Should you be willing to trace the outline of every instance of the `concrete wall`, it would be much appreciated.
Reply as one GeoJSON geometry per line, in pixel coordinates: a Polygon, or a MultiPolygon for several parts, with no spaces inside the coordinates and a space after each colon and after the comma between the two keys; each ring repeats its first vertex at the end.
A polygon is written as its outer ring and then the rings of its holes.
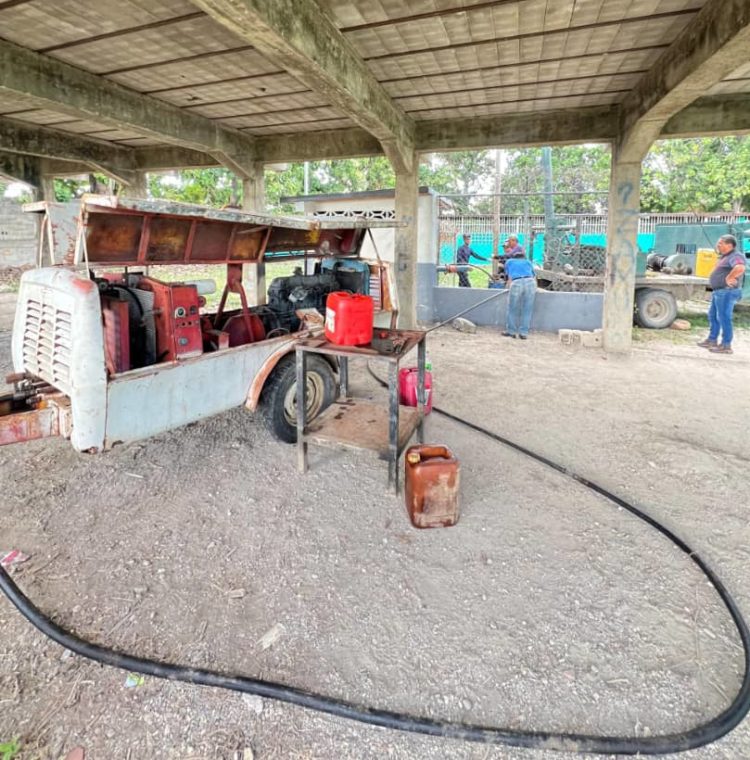
{"type": "Polygon", "coordinates": [[[0,199],[0,268],[8,267],[31,266],[35,264],[38,250],[38,231],[39,219],[37,214],[23,214],[21,204],[0,199]]]}
{"type": "MultiPolygon", "coordinates": [[[[566,293],[546,291],[537,291],[531,327],[532,331],[553,332],[563,328],[586,330],[592,330],[602,327],[603,294],[599,293],[566,293]]],[[[489,289],[459,288],[442,287],[433,289],[434,301],[433,320],[424,320],[439,322],[446,320],[462,310],[487,298],[494,293],[504,293],[496,298],[466,314],[465,318],[477,324],[504,327],[505,323],[508,297],[504,292],[489,289]]]]}
{"type": "MultiPolygon", "coordinates": [[[[332,214],[355,214],[361,211],[376,218],[392,218],[395,206],[395,195],[393,190],[370,193],[354,193],[349,196],[335,195],[330,197],[322,196],[310,196],[297,199],[297,207],[307,215],[313,215],[325,212],[332,214]]],[[[418,209],[418,261],[435,262],[437,247],[437,216],[435,212],[437,196],[430,192],[421,191],[419,196],[418,209]]],[[[372,229],[378,251],[382,260],[393,261],[394,241],[394,230],[386,229],[372,229]]],[[[361,255],[367,258],[377,258],[369,235],[364,242],[361,255]]]]}

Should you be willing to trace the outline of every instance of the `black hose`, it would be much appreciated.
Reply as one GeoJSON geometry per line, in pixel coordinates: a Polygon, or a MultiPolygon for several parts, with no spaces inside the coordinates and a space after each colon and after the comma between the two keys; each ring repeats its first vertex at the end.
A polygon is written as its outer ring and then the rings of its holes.
{"type": "MultiPolygon", "coordinates": [[[[524,447],[434,406],[433,411],[512,448],[569,477],[632,513],[656,529],[681,549],[699,568],[714,587],[730,614],[739,634],[745,654],[745,668],[741,688],[728,708],[708,722],[683,732],[649,737],[623,737],[537,731],[524,731],[433,719],[359,705],[278,683],[138,657],[84,640],[64,629],[38,610],[16,585],[4,568],[0,567],[0,588],[21,614],[41,632],[62,646],[84,657],[115,667],[151,676],[232,690],[274,699],[372,725],[441,737],[520,747],[581,753],[651,755],[680,752],[706,745],[724,736],[741,722],[750,708],[750,635],[746,624],[733,598],[712,570],[688,544],[655,519],[601,486],[524,447]]],[[[385,384],[371,371],[379,383],[385,384]]]]}
{"type": "Polygon", "coordinates": [[[459,317],[494,299],[509,293],[509,289],[505,288],[506,289],[496,289],[495,293],[453,315],[448,319],[431,327],[424,332],[428,333],[440,328],[459,317]]]}

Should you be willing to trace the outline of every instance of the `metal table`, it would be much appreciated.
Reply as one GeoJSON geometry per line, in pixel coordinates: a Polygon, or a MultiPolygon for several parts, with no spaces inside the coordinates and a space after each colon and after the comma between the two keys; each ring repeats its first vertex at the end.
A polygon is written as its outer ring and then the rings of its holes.
{"type": "Polygon", "coordinates": [[[384,353],[369,346],[357,347],[333,344],[323,337],[302,339],[296,346],[297,431],[298,466],[301,473],[308,470],[308,443],[372,450],[388,462],[388,484],[397,494],[399,489],[399,458],[415,431],[419,442],[424,442],[425,374],[426,333],[422,331],[404,330],[388,330],[389,335],[403,340],[403,346],[399,353],[384,353]],[[309,423],[306,419],[306,357],[308,353],[327,354],[338,358],[340,368],[339,395],[330,407],[309,423]],[[351,357],[388,363],[388,406],[364,398],[354,398],[349,395],[348,370],[351,357]],[[418,381],[417,386],[418,407],[403,406],[399,402],[399,368],[401,362],[415,346],[417,350],[418,381]]]}

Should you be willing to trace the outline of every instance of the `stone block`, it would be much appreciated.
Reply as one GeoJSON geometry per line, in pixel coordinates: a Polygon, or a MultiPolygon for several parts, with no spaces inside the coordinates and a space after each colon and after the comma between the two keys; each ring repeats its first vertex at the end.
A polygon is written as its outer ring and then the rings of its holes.
{"type": "Polygon", "coordinates": [[[581,339],[582,331],[574,329],[560,329],[558,332],[560,342],[564,345],[570,345],[572,346],[581,344],[581,339]]]}
{"type": "Polygon", "coordinates": [[[586,347],[599,348],[603,346],[603,339],[602,330],[598,328],[598,330],[582,332],[581,335],[581,342],[582,346],[586,347]]]}

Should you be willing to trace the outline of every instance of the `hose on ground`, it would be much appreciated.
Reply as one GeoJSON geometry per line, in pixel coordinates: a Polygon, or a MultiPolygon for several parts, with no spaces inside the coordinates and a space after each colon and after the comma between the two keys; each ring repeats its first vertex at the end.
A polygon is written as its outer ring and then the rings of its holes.
{"type": "MultiPolygon", "coordinates": [[[[742,684],[731,704],[719,715],[705,723],[682,732],[646,737],[606,736],[572,733],[521,730],[434,719],[357,704],[275,682],[140,657],[82,639],[59,625],[38,609],[19,588],[4,568],[0,567],[0,588],[20,613],[41,632],[63,647],[79,655],[110,666],[154,677],[252,694],[376,726],[435,736],[490,744],[581,753],[640,755],[654,755],[680,752],[706,745],[724,736],[741,722],[750,708],[750,633],[736,603],[721,581],[703,559],[682,539],[654,518],[601,486],[549,459],[484,428],[433,406],[433,411],[513,449],[567,476],[644,521],[681,549],[707,578],[728,610],[741,639],[745,660],[742,684]]],[[[370,370],[379,382],[384,383],[370,370]]]]}

